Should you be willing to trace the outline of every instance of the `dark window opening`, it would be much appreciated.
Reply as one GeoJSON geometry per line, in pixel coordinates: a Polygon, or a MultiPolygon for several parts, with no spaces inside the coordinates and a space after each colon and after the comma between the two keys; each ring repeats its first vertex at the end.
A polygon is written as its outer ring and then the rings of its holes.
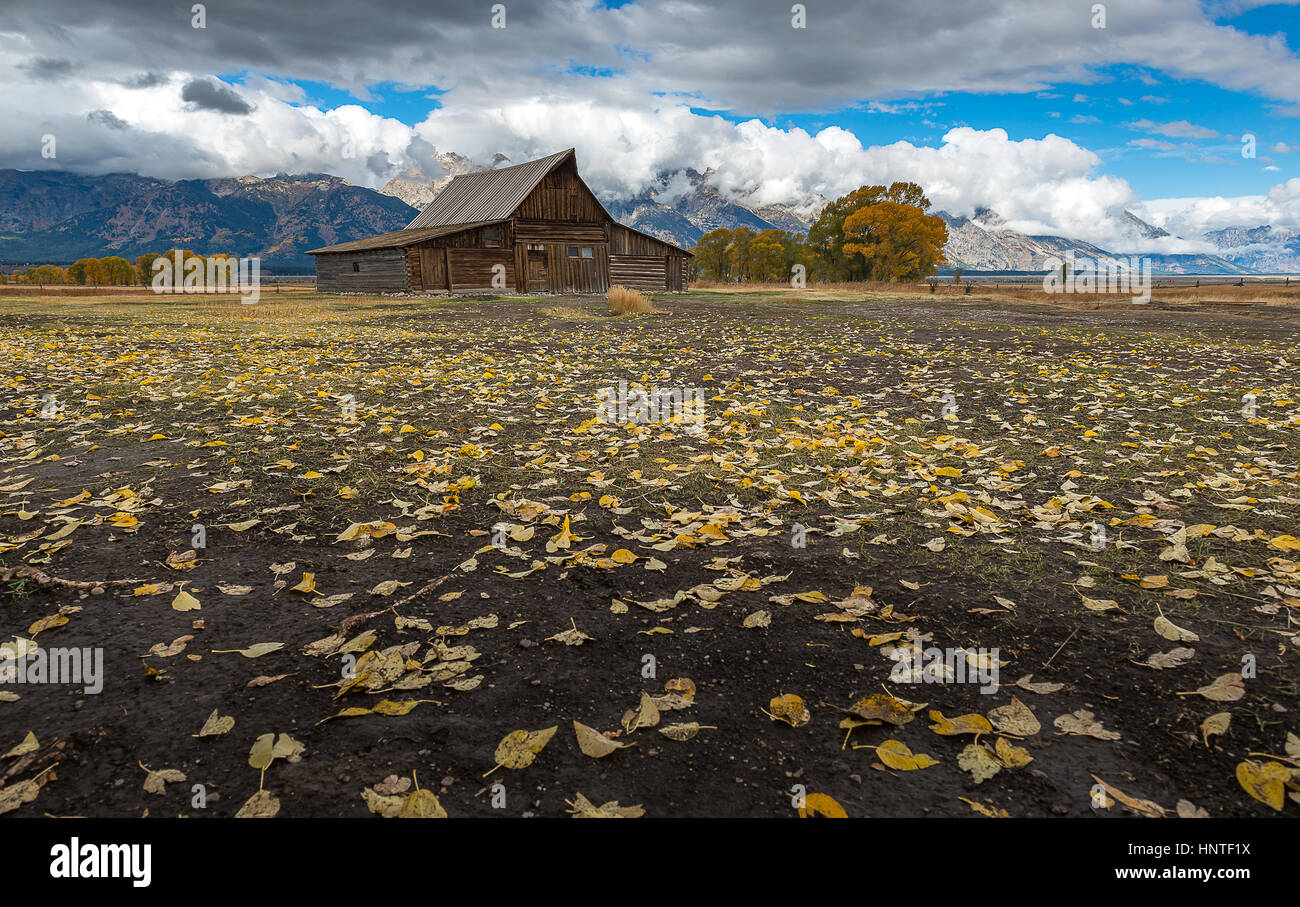
{"type": "Polygon", "coordinates": [[[483,243],[485,247],[499,247],[501,244],[501,234],[499,229],[484,230],[483,237],[483,243]]]}
{"type": "Polygon", "coordinates": [[[568,257],[575,258],[579,257],[580,253],[580,250],[578,246],[568,246],[567,253],[568,257]]]}
{"type": "Polygon", "coordinates": [[[354,261],[352,264],[352,268],[353,272],[359,272],[360,270],[359,262],[354,261]]]}

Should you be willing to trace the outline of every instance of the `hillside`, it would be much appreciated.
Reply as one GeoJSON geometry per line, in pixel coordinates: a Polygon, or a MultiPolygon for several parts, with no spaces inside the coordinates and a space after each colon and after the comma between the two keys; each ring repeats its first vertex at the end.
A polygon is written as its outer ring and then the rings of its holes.
{"type": "Polygon", "coordinates": [[[167,181],[127,174],[88,177],[61,171],[4,171],[0,172],[0,261],[10,265],[34,262],[68,263],[82,257],[121,256],[127,258],[176,246],[243,256],[260,255],[268,268],[310,271],[313,265],[307,249],[398,229],[415,216],[415,210],[400,200],[325,174],[202,180],[167,181]]]}

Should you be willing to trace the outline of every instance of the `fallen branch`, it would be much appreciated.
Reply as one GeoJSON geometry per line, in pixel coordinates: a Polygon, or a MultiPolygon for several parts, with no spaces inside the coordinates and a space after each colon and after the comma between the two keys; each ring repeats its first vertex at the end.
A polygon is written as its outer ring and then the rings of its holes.
{"type": "Polygon", "coordinates": [[[108,586],[130,585],[143,582],[135,579],[92,581],[94,582],[77,581],[51,576],[33,567],[19,567],[17,568],[0,568],[0,582],[16,579],[29,579],[42,586],[51,586],[81,590],[89,590],[102,589],[108,586]]]}
{"type": "Polygon", "coordinates": [[[394,603],[389,610],[405,605],[417,598],[436,588],[451,578],[453,574],[448,574],[430,581],[414,593],[394,603]]]}

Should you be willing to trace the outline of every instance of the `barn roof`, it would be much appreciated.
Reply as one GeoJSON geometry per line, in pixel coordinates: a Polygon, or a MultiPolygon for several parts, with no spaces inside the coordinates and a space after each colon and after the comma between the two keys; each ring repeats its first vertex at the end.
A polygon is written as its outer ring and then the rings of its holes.
{"type": "Polygon", "coordinates": [[[387,248],[400,248],[431,239],[502,222],[502,218],[466,223],[460,223],[414,229],[410,227],[400,230],[352,241],[311,250],[306,254],[359,252],[387,248]]]}
{"type": "MultiPolygon", "coordinates": [[[[532,161],[493,170],[471,172],[454,177],[403,230],[311,250],[306,254],[354,252],[403,247],[427,240],[509,220],[527,197],[551,171],[570,159],[576,160],[575,148],[569,149],[532,161]]],[[[618,222],[597,199],[597,203],[613,223],[626,230],[655,240],[692,257],[693,253],[672,242],[618,222]]]]}
{"type": "Polygon", "coordinates": [[[490,221],[510,218],[518,207],[552,170],[568,159],[575,157],[575,150],[571,148],[536,160],[498,169],[468,173],[454,177],[419,214],[409,225],[407,229],[451,225],[474,221],[490,221]]]}

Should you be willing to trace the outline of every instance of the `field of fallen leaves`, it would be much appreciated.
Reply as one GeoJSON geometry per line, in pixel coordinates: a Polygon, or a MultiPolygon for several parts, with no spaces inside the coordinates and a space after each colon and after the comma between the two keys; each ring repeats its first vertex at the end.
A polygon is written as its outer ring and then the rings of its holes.
{"type": "Polygon", "coordinates": [[[800,816],[1247,816],[1300,815],[1300,399],[1296,308],[1118,307],[1089,311],[986,297],[722,290],[656,298],[654,314],[612,318],[603,299],[423,299],[266,296],[256,305],[181,296],[0,297],[0,812],[21,816],[800,816]],[[605,420],[600,390],[627,387],[703,389],[703,422],[605,420]],[[103,650],[102,689],[38,679],[59,652],[103,650]],[[931,651],[969,651],[935,670],[912,669],[931,651]],[[960,675],[997,672],[990,688],[960,675]]]}

